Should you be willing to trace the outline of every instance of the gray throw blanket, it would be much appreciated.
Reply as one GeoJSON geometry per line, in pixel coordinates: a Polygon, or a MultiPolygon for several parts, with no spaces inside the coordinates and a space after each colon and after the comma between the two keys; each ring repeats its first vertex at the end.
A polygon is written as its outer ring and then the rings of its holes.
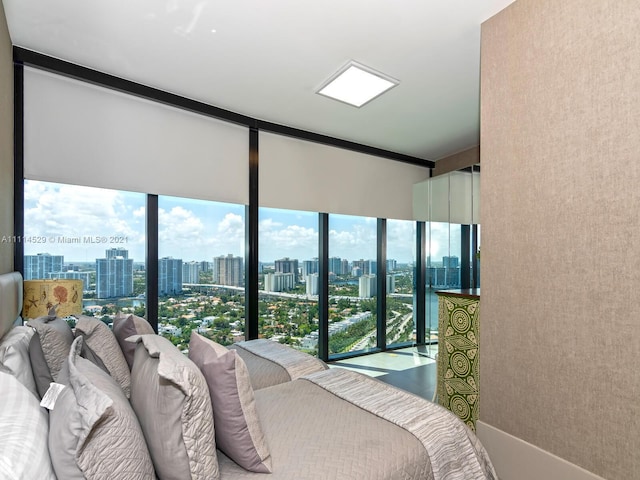
{"type": "Polygon", "coordinates": [[[234,347],[243,349],[260,357],[273,362],[277,364],[286,370],[292,381],[304,375],[324,370],[328,368],[324,362],[312,356],[294,349],[286,345],[266,339],[255,339],[234,344],[234,347]]]}
{"type": "Polygon", "coordinates": [[[499,480],[484,448],[474,433],[451,412],[438,405],[370,377],[341,368],[332,369],[308,375],[302,378],[311,382],[347,401],[405,429],[414,435],[424,446],[431,461],[433,480],[499,480]]]}

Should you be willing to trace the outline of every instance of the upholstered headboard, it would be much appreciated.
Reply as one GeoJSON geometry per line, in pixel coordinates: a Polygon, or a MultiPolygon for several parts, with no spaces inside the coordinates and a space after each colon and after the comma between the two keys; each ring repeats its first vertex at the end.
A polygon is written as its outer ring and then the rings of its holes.
{"type": "Polygon", "coordinates": [[[5,334],[17,321],[21,322],[20,316],[23,304],[23,280],[22,275],[18,272],[12,272],[0,275],[0,338],[2,338],[5,334]]]}

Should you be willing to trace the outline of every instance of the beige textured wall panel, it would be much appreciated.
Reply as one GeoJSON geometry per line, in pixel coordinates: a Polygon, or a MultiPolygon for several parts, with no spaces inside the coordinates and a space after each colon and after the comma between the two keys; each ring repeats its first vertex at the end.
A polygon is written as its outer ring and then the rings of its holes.
{"type": "Polygon", "coordinates": [[[481,420],[610,480],[638,478],[640,470],[640,375],[636,367],[640,356],[640,303],[636,299],[640,278],[640,62],[640,4],[635,0],[519,0],[482,25],[481,122],[482,170],[481,195],[482,235],[481,420]]]}
{"type": "MultiPolygon", "coordinates": [[[[13,235],[13,103],[13,75],[12,48],[3,7],[0,2],[0,238],[13,235]]],[[[13,270],[13,244],[0,241],[0,273],[5,273],[13,270]]]]}
{"type": "Polygon", "coordinates": [[[433,171],[433,176],[441,175],[453,171],[469,167],[480,163],[480,147],[476,146],[458,153],[439,159],[435,164],[433,171]]]}

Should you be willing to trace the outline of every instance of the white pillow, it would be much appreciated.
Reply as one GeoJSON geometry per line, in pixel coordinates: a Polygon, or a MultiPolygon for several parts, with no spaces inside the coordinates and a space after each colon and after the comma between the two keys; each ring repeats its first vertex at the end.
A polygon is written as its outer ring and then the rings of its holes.
{"type": "Polygon", "coordinates": [[[16,326],[9,331],[2,339],[0,343],[0,363],[10,370],[15,377],[30,391],[39,399],[39,397],[31,365],[29,354],[29,344],[34,334],[34,329],[24,326],[16,326]]]}
{"type": "Polygon", "coordinates": [[[1,448],[0,461],[0,479],[23,479],[56,480],[51,461],[47,444],[48,434],[48,419],[46,411],[39,404],[39,400],[21,383],[12,375],[0,369],[0,444],[1,448]]]}

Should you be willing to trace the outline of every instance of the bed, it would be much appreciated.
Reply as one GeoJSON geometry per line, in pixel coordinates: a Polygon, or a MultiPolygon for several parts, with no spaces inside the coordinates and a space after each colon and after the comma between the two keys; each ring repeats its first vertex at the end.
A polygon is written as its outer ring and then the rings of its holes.
{"type": "Polygon", "coordinates": [[[246,364],[250,374],[253,389],[256,390],[294,380],[308,374],[328,369],[327,365],[321,360],[277,342],[265,339],[256,339],[236,343],[228,348],[236,350],[246,364]]]}
{"type": "Polygon", "coordinates": [[[19,328],[22,286],[19,274],[0,275],[0,418],[0,435],[4,450],[0,454],[0,479],[5,471],[28,478],[37,464],[38,478],[60,478],[259,479],[422,479],[445,480],[498,479],[488,455],[473,432],[452,413],[433,403],[359,373],[339,368],[328,368],[326,364],[267,341],[248,342],[229,349],[193,333],[188,358],[158,334],[134,333],[125,340],[135,346],[131,370],[113,333],[89,318],[79,322],[55,380],[65,386],[50,411],[39,406],[38,390],[23,384],[33,370],[33,359],[23,351],[44,336],[40,325],[19,328]],[[15,424],[15,404],[20,403],[21,417],[39,421],[38,426],[15,424]],[[82,433],[64,450],[64,439],[76,434],[66,426],[78,420],[82,433]],[[79,419],[80,411],[96,409],[89,417],[79,419]],[[17,345],[13,331],[25,337],[17,345]],[[20,459],[9,458],[12,451],[20,451],[20,459]],[[38,420],[48,414],[49,424],[38,420]],[[23,412],[26,407],[34,409],[31,415],[23,412]],[[85,395],[88,387],[92,391],[89,401],[85,395]],[[123,368],[131,375],[124,379],[123,368]]]}

